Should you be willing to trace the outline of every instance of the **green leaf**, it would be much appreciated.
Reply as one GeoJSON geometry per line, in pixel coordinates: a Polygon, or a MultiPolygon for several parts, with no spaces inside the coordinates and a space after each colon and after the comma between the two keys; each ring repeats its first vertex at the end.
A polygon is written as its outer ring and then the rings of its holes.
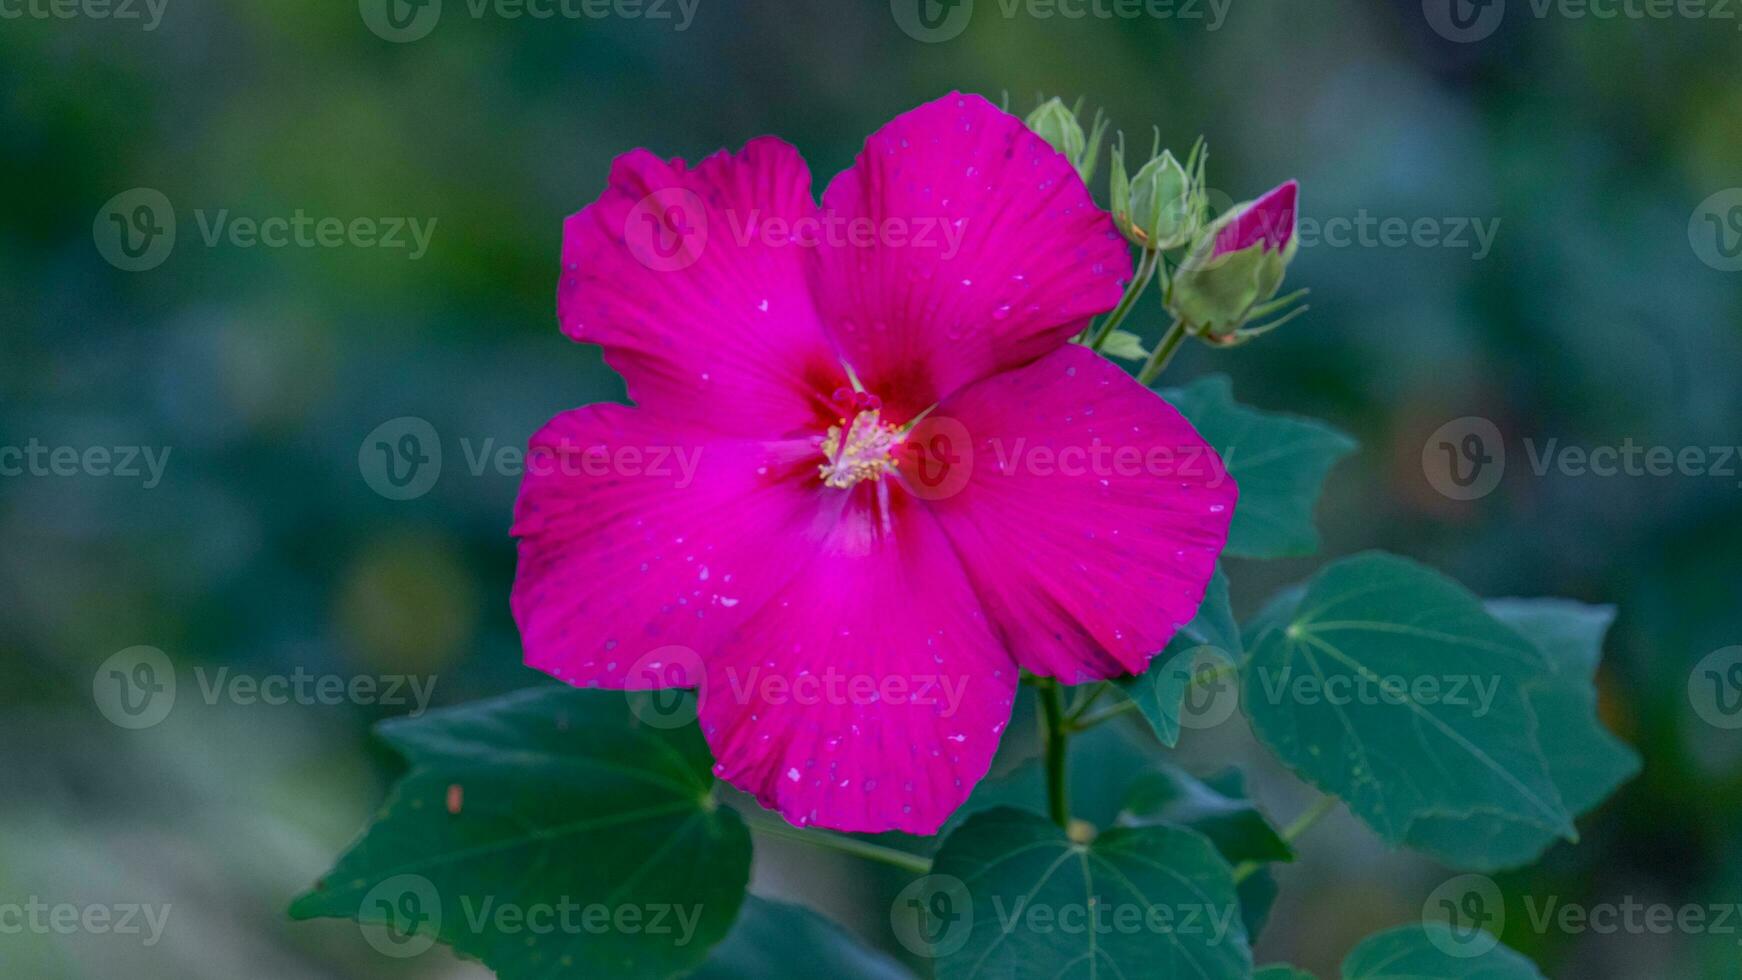
{"type": "Polygon", "coordinates": [[[412,769],[395,787],[377,820],[317,886],[292,904],[293,918],[350,917],[363,923],[372,942],[406,956],[432,936],[482,960],[504,978],[589,975],[662,977],[694,968],[731,927],[743,899],[751,857],[750,838],[737,815],[712,801],[711,757],[698,730],[654,730],[637,724],[622,694],[551,686],[382,725],[381,735],[408,758],[412,769]]]}
{"type": "Polygon", "coordinates": [[[887,955],[864,946],[838,925],[802,907],[747,895],[734,927],[699,970],[690,976],[695,980],[758,980],[792,974],[794,964],[803,963],[807,974],[836,980],[912,980],[913,974],[887,955]]]}
{"type": "Polygon", "coordinates": [[[1467,939],[1456,936],[1446,923],[1433,922],[1399,927],[1369,937],[1352,950],[1342,964],[1343,980],[1510,980],[1542,980],[1542,976],[1529,960],[1506,946],[1497,944],[1477,955],[1471,955],[1476,948],[1467,939]]]}
{"type": "Polygon", "coordinates": [[[1103,342],[1100,351],[1106,356],[1138,361],[1145,361],[1151,353],[1144,348],[1140,337],[1135,333],[1121,329],[1114,329],[1103,342]]]}
{"type": "MultiPolygon", "coordinates": [[[[1141,773],[1132,784],[1120,823],[1131,826],[1170,824],[1187,827],[1207,836],[1231,867],[1246,862],[1293,861],[1293,852],[1247,796],[1241,771],[1230,767],[1201,780],[1172,765],[1160,764],[1141,773]]],[[[1276,896],[1276,884],[1267,869],[1259,869],[1240,882],[1237,889],[1248,937],[1254,940],[1261,931],[1276,896]]]]}
{"type": "Polygon", "coordinates": [[[1187,976],[1209,980],[1249,977],[1252,964],[1229,867],[1206,837],[1172,826],[1114,827],[1089,844],[1074,843],[1044,817],[1008,808],[979,813],[951,835],[938,855],[929,881],[958,883],[944,909],[960,919],[940,935],[936,975],[942,980],[1053,978],[1066,975],[1187,976]]]}
{"type": "Polygon", "coordinates": [[[1341,799],[1390,843],[1403,843],[1414,824],[1426,817],[1498,814],[1576,839],[1570,815],[1552,779],[1527,691],[1554,674],[1541,650],[1488,613],[1474,595],[1436,572],[1395,556],[1371,553],[1332,563],[1311,580],[1297,608],[1288,617],[1275,616],[1255,638],[1243,678],[1242,701],[1257,736],[1304,779],[1341,799]]]}
{"type": "Polygon", "coordinates": [[[1306,592],[1307,583],[1300,583],[1280,590],[1272,596],[1260,610],[1242,628],[1242,636],[1257,637],[1269,629],[1285,627],[1299,605],[1306,592]]]}
{"type": "MultiPolygon", "coordinates": [[[[1152,659],[1145,673],[1118,678],[1115,683],[1133,701],[1165,746],[1176,745],[1181,734],[1183,702],[1195,678],[1213,686],[1218,682],[1209,678],[1218,669],[1235,667],[1242,656],[1240,631],[1232,613],[1228,578],[1219,566],[1206,588],[1206,594],[1195,618],[1179,630],[1165,650],[1152,659]]],[[[1205,691],[1204,709],[1193,716],[1214,724],[1217,695],[1233,692],[1230,679],[1218,683],[1229,686],[1225,692],[1215,686],[1205,691]]]]}
{"type": "MultiPolygon", "coordinates": [[[[1639,759],[1633,750],[1603,728],[1598,718],[1594,678],[1605,635],[1614,617],[1614,609],[1559,599],[1499,599],[1486,602],[1488,612],[1533,642],[1554,671],[1527,687],[1526,696],[1540,724],[1538,735],[1554,783],[1569,811],[1576,816],[1594,807],[1639,770],[1639,759]]],[[[1460,869],[1488,871],[1531,863],[1556,841],[1554,834],[1530,823],[1490,814],[1476,814],[1462,817],[1429,816],[1412,825],[1406,843],[1460,869]]]]}
{"type": "Polygon", "coordinates": [[[1226,549],[1229,555],[1253,558],[1271,558],[1312,554],[1319,548],[1319,536],[1312,515],[1329,468],[1359,447],[1355,440],[1319,422],[1298,417],[1257,411],[1234,402],[1228,377],[1213,375],[1164,393],[1221,455],[1226,468],[1239,486],[1239,496],[1226,549]]]}
{"type": "Polygon", "coordinates": [[[1317,980],[1312,973],[1283,964],[1271,964],[1260,968],[1253,974],[1253,980],[1317,980]]]}
{"type": "Polygon", "coordinates": [[[1163,763],[1144,771],[1133,781],[1120,822],[1130,827],[1164,823],[1188,827],[1208,837],[1230,865],[1245,861],[1292,861],[1294,853],[1246,795],[1242,773],[1229,767],[1201,781],[1179,768],[1163,763]]]}

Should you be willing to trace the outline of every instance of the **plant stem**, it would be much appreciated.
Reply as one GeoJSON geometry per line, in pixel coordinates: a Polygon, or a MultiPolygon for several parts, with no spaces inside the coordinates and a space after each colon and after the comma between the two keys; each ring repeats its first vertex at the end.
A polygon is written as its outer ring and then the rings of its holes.
{"type": "MultiPolygon", "coordinates": [[[[1291,844],[1334,808],[1338,802],[1337,797],[1327,795],[1323,797],[1309,809],[1280,831],[1279,836],[1285,843],[1291,844]]],[[[1263,866],[1263,862],[1248,861],[1241,864],[1234,869],[1233,880],[1237,885],[1263,866]]]]}
{"type": "Polygon", "coordinates": [[[1064,716],[1062,696],[1058,682],[1053,679],[1043,679],[1036,687],[1042,713],[1048,807],[1051,818],[1060,828],[1068,828],[1070,817],[1066,775],[1067,748],[1070,730],[1064,716]]]}
{"type": "Polygon", "coordinates": [[[1111,334],[1129,314],[1159,267],[1160,255],[1158,251],[1145,247],[1142,252],[1132,280],[1116,306],[1096,331],[1089,346],[1098,351],[1111,334]]]}
{"type": "Polygon", "coordinates": [[[843,835],[816,830],[797,828],[779,821],[749,820],[752,828],[768,835],[795,841],[886,864],[920,875],[931,873],[932,862],[925,857],[843,835]]]}
{"type": "Polygon", "coordinates": [[[1185,339],[1187,334],[1183,321],[1176,319],[1137,376],[1138,383],[1148,386],[1162,373],[1185,339]]]}

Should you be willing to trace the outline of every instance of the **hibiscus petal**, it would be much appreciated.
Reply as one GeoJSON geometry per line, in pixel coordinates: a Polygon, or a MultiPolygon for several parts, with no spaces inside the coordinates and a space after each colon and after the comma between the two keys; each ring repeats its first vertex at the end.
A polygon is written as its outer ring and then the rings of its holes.
{"type": "MultiPolygon", "coordinates": [[[[1001,637],[1024,669],[1074,684],[1140,670],[1196,612],[1227,537],[1238,491],[1218,456],[1175,409],[1106,360],[1079,345],[1070,345],[1031,365],[984,380],[943,402],[935,416],[959,423],[960,460],[971,460],[971,472],[936,484],[960,490],[928,502],[955,547],[1001,637]]],[[[945,457],[954,447],[933,447],[933,457],[945,457]]],[[[910,481],[920,471],[903,469],[910,481]]]]}
{"type": "Polygon", "coordinates": [[[962,385],[1047,354],[1082,328],[1086,319],[1115,306],[1133,272],[1128,249],[1107,214],[1097,208],[1071,163],[1023,124],[978,96],[955,93],[898,116],[869,139],[854,165],[831,182],[824,195],[824,217],[841,231],[821,249],[819,304],[835,342],[866,383],[902,416],[925,409],[962,385]]]}
{"type": "Polygon", "coordinates": [[[817,494],[795,478],[800,467],[815,471],[814,448],[806,444],[761,443],[687,434],[642,410],[616,405],[593,405],[558,415],[531,439],[512,532],[519,540],[519,562],[510,604],[521,631],[527,664],[575,685],[635,689],[693,685],[698,679],[686,676],[725,634],[754,612],[788,578],[790,562],[770,549],[769,542],[791,539],[814,520],[817,494]]]}
{"type": "Polygon", "coordinates": [[[1010,715],[1019,672],[996,640],[950,546],[921,504],[896,492],[891,534],[877,535],[871,510],[838,496],[842,514],[797,576],[708,663],[700,716],[721,775],[797,825],[815,824],[847,831],[935,833],[987,771],[1010,715]]]}
{"type": "Polygon", "coordinates": [[[690,170],[681,160],[663,161],[642,149],[616,159],[604,195],[565,222],[558,310],[560,327],[572,339],[603,345],[607,362],[624,376],[631,400],[696,427],[726,433],[773,437],[812,427],[829,414],[824,400],[846,381],[838,360],[821,329],[807,283],[816,248],[795,243],[778,228],[815,215],[808,168],[796,149],[777,139],[761,137],[736,154],[717,153],[690,170]]]}

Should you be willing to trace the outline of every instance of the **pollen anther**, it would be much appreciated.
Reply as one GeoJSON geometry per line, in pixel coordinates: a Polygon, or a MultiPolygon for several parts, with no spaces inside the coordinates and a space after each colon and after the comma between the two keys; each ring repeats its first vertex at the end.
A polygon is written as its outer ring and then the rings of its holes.
{"type": "Polygon", "coordinates": [[[829,427],[820,447],[827,460],[818,467],[825,485],[838,489],[848,489],[865,480],[878,478],[896,469],[896,460],[893,453],[901,438],[897,427],[882,421],[879,409],[860,410],[849,423],[844,417],[839,424],[829,427]]]}

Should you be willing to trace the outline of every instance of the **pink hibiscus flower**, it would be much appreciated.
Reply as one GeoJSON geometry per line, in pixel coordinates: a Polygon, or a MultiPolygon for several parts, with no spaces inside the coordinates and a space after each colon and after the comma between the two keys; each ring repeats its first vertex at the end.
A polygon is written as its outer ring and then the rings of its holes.
{"type": "Polygon", "coordinates": [[[594,404],[559,415],[533,438],[513,529],[521,556],[512,601],[529,664],[574,685],[633,690],[697,686],[700,726],[717,759],[716,772],[798,825],[933,834],[987,771],[1010,714],[1021,670],[1074,683],[1139,671],[1196,610],[1225,541],[1237,491],[1217,456],[1177,412],[1114,365],[1068,339],[1117,302],[1132,270],[1127,248],[1066,158],[982,97],[954,94],[899,116],[868,140],[857,161],[814,201],[807,166],[793,146],[765,137],[691,167],[638,150],[616,160],[604,195],[566,221],[558,302],[560,328],[573,339],[600,345],[636,405],[594,404]]]}

